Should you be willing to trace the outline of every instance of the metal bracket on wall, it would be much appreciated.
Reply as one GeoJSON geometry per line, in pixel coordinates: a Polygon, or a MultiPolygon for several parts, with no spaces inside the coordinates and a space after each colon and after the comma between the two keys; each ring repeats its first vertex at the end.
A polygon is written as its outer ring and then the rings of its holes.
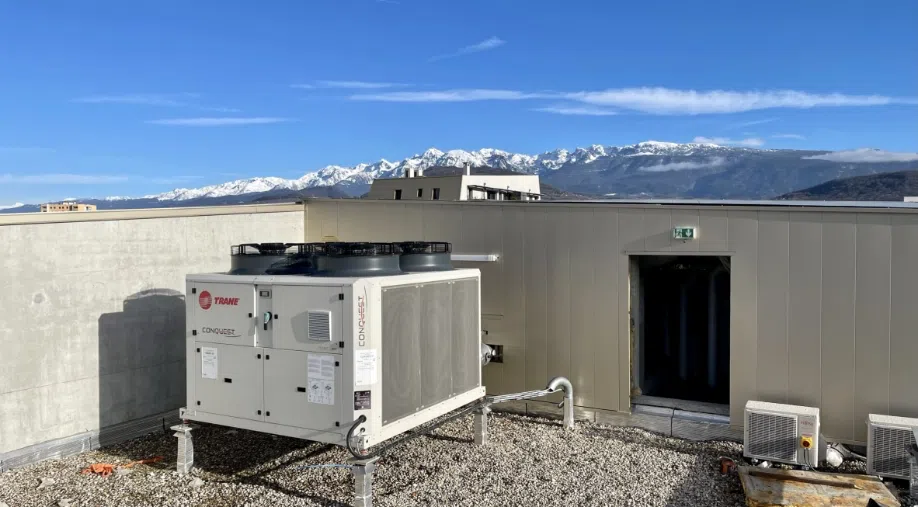
{"type": "Polygon", "coordinates": [[[454,253],[450,255],[452,261],[479,262],[495,262],[499,260],[499,254],[458,254],[454,253]]]}

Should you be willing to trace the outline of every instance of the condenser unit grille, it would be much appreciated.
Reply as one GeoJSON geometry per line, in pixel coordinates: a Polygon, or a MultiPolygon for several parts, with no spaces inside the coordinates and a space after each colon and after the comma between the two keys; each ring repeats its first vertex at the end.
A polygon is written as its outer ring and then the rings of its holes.
{"type": "Polygon", "coordinates": [[[330,318],[330,312],[322,311],[308,311],[308,339],[316,341],[331,341],[330,318]]]}
{"type": "Polygon", "coordinates": [[[878,475],[904,478],[908,478],[910,474],[910,467],[906,447],[916,442],[912,429],[879,426],[875,426],[873,430],[872,443],[872,472],[878,475]]]}
{"type": "Polygon", "coordinates": [[[748,417],[748,429],[747,454],[784,462],[796,462],[796,453],[797,449],[796,428],[797,422],[795,417],[767,413],[749,412],[748,417]]]}

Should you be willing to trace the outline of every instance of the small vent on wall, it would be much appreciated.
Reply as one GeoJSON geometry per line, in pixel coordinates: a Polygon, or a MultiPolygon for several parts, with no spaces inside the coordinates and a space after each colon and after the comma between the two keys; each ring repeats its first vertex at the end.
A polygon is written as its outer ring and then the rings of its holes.
{"type": "Polygon", "coordinates": [[[330,312],[326,311],[309,310],[308,313],[308,339],[315,341],[331,341],[330,316],[330,312]]]}
{"type": "Polygon", "coordinates": [[[776,461],[787,462],[794,462],[796,458],[797,438],[796,432],[797,426],[796,418],[792,416],[786,416],[766,413],[750,412],[748,416],[748,431],[747,452],[753,455],[766,457],[776,461]]]}

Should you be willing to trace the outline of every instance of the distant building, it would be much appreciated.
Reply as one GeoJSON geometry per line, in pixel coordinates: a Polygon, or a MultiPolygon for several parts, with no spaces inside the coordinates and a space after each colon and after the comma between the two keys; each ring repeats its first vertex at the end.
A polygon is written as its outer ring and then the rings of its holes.
{"type": "Polygon", "coordinates": [[[96,211],[97,207],[96,205],[78,203],[74,201],[63,201],[58,203],[54,203],[42,204],[40,207],[40,211],[44,213],[57,212],[77,212],[96,211]]]}
{"type": "Polygon", "coordinates": [[[412,168],[407,169],[403,178],[386,178],[374,180],[367,197],[371,199],[408,200],[467,200],[530,201],[541,199],[539,180],[538,175],[512,174],[471,174],[471,168],[468,163],[463,174],[443,176],[424,176],[423,170],[416,171],[412,168]]]}
{"type": "Polygon", "coordinates": [[[905,196],[904,198],[904,202],[918,202],[918,196],[905,196]]]}

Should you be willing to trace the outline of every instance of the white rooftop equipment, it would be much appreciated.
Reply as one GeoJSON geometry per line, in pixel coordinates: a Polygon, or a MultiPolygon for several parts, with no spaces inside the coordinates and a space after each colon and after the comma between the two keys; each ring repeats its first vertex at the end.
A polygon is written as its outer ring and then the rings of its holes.
{"type": "Polygon", "coordinates": [[[819,408],[755,401],[750,400],[746,404],[744,414],[744,457],[754,458],[776,462],[814,467],[818,465],[820,457],[825,455],[824,442],[820,435],[819,408]]]}
{"type": "MultiPolygon", "coordinates": [[[[393,244],[337,243],[296,247],[313,255],[309,276],[201,274],[187,276],[188,363],[185,420],[205,422],[341,445],[353,426],[353,446],[359,450],[368,448],[485,396],[481,381],[480,274],[478,269],[451,269],[448,249],[402,255],[393,244]],[[402,271],[401,263],[414,272],[402,271]]],[[[277,256],[277,248],[265,248],[266,256],[277,256]]],[[[282,272],[275,261],[266,271],[282,272]]]]}
{"type": "Polygon", "coordinates": [[[480,369],[501,353],[501,347],[481,344],[480,270],[452,268],[451,245],[443,242],[271,244],[267,243],[232,246],[230,273],[186,275],[187,406],[179,410],[184,423],[173,427],[178,438],[178,473],[188,473],[193,465],[192,420],[344,446],[354,458],[349,463],[355,486],[355,506],[372,507],[372,477],[376,461],[382,454],[453,419],[474,411],[475,444],[487,442],[489,405],[539,397],[564,390],[564,427],[573,428],[573,389],[566,377],[554,377],[543,390],[486,397],[480,369]]]}
{"type": "Polygon", "coordinates": [[[867,474],[893,478],[910,479],[910,465],[908,447],[916,444],[915,432],[918,432],[918,419],[876,414],[868,414],[867,474]]]}

